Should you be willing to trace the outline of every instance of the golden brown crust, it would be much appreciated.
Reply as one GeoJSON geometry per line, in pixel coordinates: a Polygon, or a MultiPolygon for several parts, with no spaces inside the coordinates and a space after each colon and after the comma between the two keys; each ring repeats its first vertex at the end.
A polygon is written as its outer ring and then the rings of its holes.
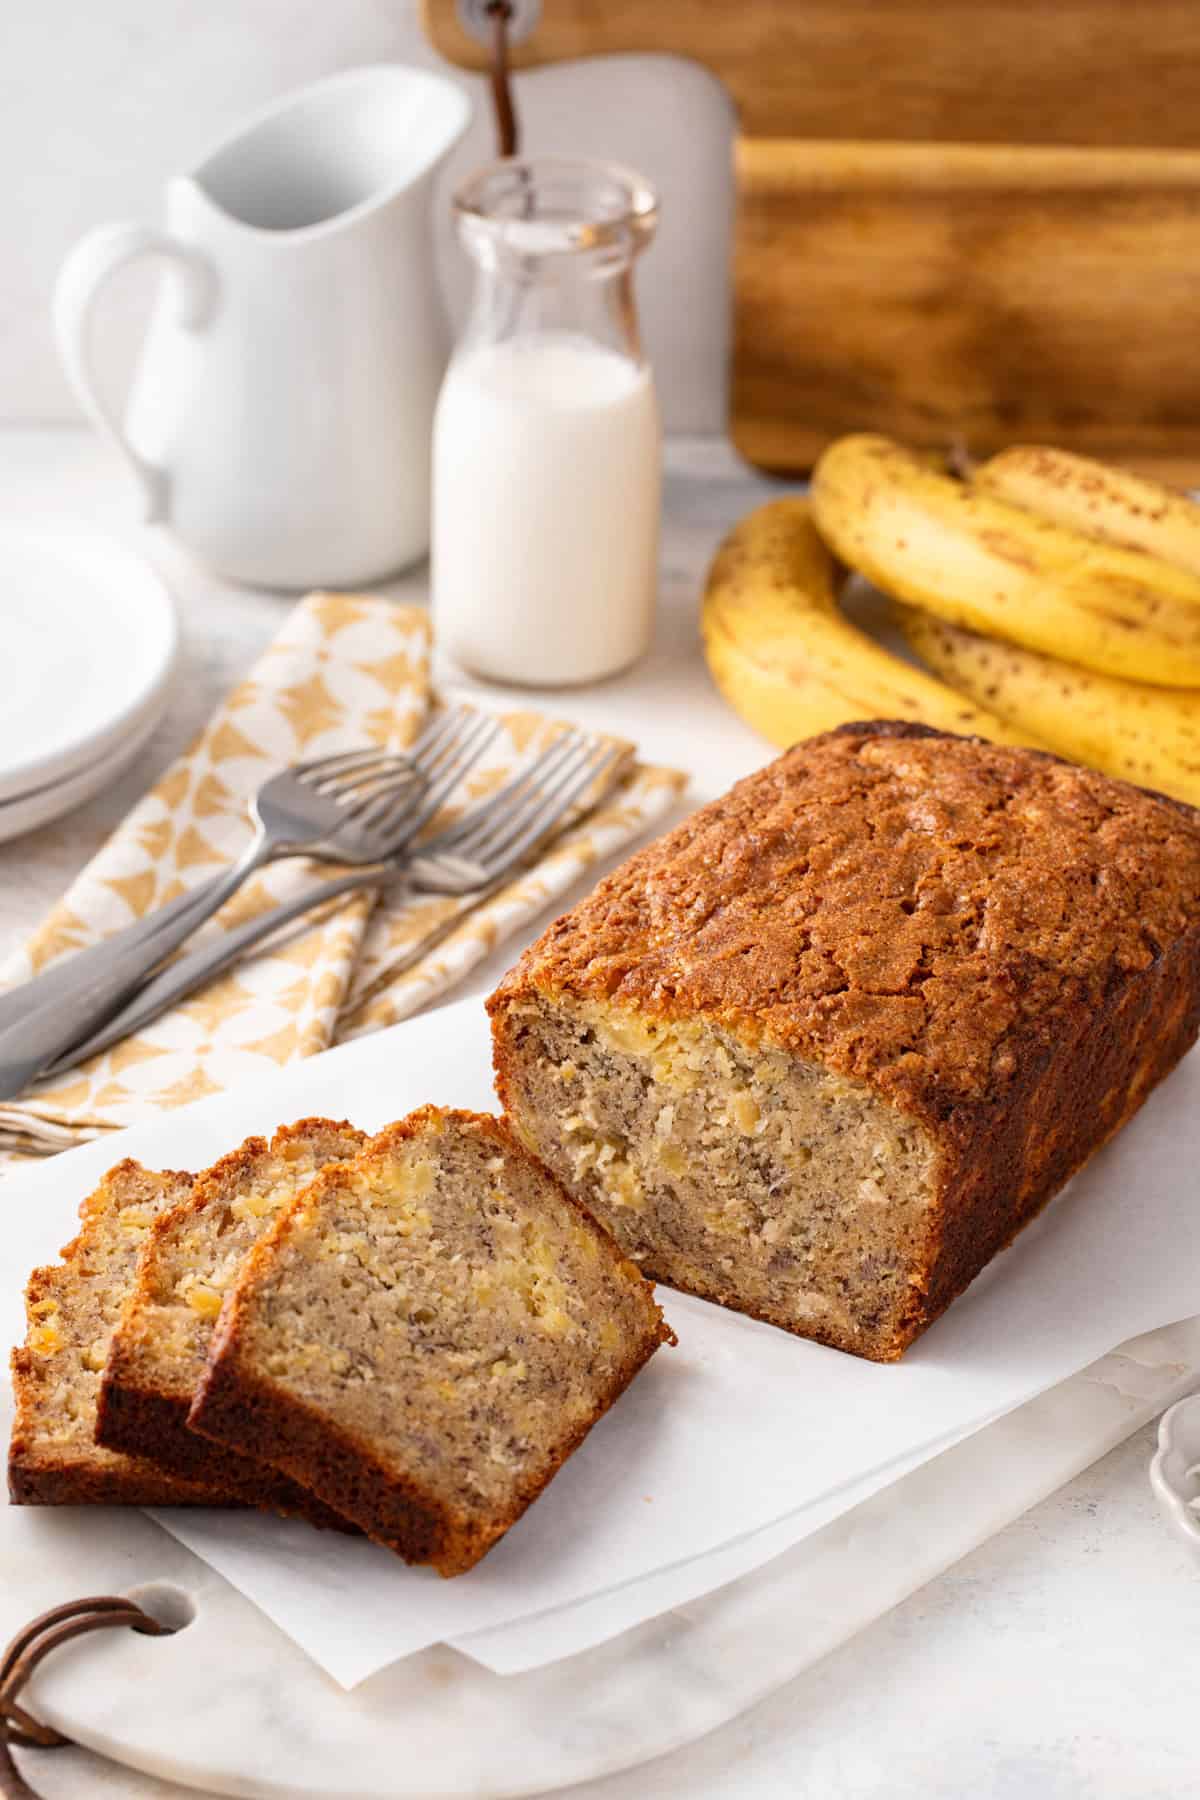
{"type": "Polygon", "coordinates": [[[946,1153],[935,1232],[930,1242],[922,1287],[915,1290],[908,1330],[891,1349],[893,1359],[963,1291],[986,1264],[1134,1114],[1151,1091],[1192,1047],[1200,1029],[1200,929],[1194,927],[1162,952],[1148,971],[1119,980],[1092,1010],[1081,1007],[1063,1015],[1058,1039],[1030,1063],[1021,1082],[992,1115],[952,1116],[944,1122],[946,1153]]]}
{"type": "MultiPolygon", "coordinates": [[[[222,1310],[205,1373],[188,1417],[192,1429],[227,1444],[254,1444],[259,1453],[406,1561],[430,1564],[447,1577],[471,1568],[523,1513],[661,1343],[677,1341],[651,1299],[648,1330],[634,1353],[627,1358],[589,1419],[563,1439],[556,1460],[484,1526],[464,1510],[461,1514],[378,1460],[369,1444],[358,1442],[320,1411],[309,1407],[266,1377],[245,1351],[245,1320],[261,1285],[269,1285],[279,1248],[287,1243],[302,1212],[320,1203],[321,1194],[398,1145],[449,1125],[480,1131],[506,1152],[533,1161],[500,1121],[488,1115],[426,1105],[380,1132],[358,1159],[323,1173],[275,1222],[249,1255],[222,1310]]],[[[621,1254],[610,1235],[539,1163],[537,1167],[627,1280],[650,1293],[640,1269],[621,1254]]]]}
{"type": "Polygon", "coordinates": [[[652,1020],[704,1019],[753,1044],[772,1045],[865,1084],[930,1130],[942,1153],[938,1204],[907,1327],[877,1354],[893,1360],[1124,1121],[1194,1042],[1200,1025],[1200,816],[1194,809],[1038,752],[987,744],[900,722],[852,724],[800,744],[626,863],[528,950],[490,999],[499,1098],[513,1108],[515,1010],[530,996],[604,1001],[652,1020]]]}
{"type": "Polygon", "coordinates": [[[378,1464],[369,1446],[355,1442],[321,1414],[279,1391],[239,1358],[234,1334],[227,1340],[223,1331],[214,1347],[213,1360],[192,1408],[195,1427],[220,1443],[255,1443],[264,1457],[326,1495],[347,1516],[354,1509],[362,1514],[364,1489],[369,1493],[371,1525],[358,1520],[365,1533],[411,1561],[436,1564],[446,1553],[453,1524],[410,1483],[400,1482],[378,1464]]]}
{"type": "Polygon", "coordinates": [[[212,1329],[198,1318],[192,1322],[197,1341],[190,1349],[166,1347],[155,1309],[174,1300],[175,1250],[182,1235],[213,1209],[226,1209],[246,1188],[267,1157],[286,1155],[290,1146],[306,1149],[327,1144],[337,1155],[365,1145],[366,1136],[348,1122],[309,1116],[278,1129],[270,1140],[251,1136],[197,1178],[188,1196],[156,1220],[140,1255],[132,1289],[110,1344],[100,1391],[96,1441],[110,1448],[145,1457],[181,1479],[218,1483],[248,1505],[304,1519],[318,1527],[346,1531],[355,1529],[315,1496],[262,1461],[198,1435],[188,1428],[188,1415],[203,1369],[212,1329]]]}
{"type": "Polygon", "coordinates": [[[524,989],[606,1000],[664,1019],[698,1016],[872,1084],[908,1109],[937,1120],[961,1102],[994,1103],[1019,1079],[1020,1054],[1055,1037],[1063,1009],[1082,1012],[1103,1000],[1115,981],[1147,971],[1161,948],[1194,927],[1200,890],[1200,817],[1192,810],[1041,753],[884,721],[841,728],[798,745],[624,864],[529,949],[489,1002],[494,1011],[524,989]]]}
{"type": "MultiPolygon", "coordinates": [[[[120,1468],[114,1463],[99,1464],[88,1457],[57,1456],[16,1436],[11,1442],[8,1469],[8,1490],[12,1505],[93,1505],[229,1507],[239,1504],[236,1498],[205,1485],[179,1480],[146,1459],[124,1458],[120,1468]]],[[[13,1358],[14,1385],[21,1375],[20,1351],[13,1358]]]]}

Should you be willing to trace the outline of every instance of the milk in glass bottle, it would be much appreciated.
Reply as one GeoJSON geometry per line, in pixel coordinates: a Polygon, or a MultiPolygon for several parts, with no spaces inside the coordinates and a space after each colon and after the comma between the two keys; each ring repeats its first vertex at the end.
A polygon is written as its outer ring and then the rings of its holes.
{"type": "Polygon", "coordinates": [[[435,630],[439,644],[464,668],[485,679],[541,687],[597,681],[632,664],[649,645],[654,615],[661,476],[661,431],[651,372],[641,352],[632,284],[633,260],[656,228],[656,196],[640,177],[620,167],[571,157],[548,156],[497,162],[469,180],[453,199],[459,236],[478,264],[472,310],[442,386],[435,422],[432,575],[435,630]]]}

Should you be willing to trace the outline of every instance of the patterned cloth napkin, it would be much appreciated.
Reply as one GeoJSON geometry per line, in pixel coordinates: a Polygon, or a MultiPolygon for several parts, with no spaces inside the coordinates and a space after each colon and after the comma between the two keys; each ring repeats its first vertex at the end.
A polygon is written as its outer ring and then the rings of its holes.
{"type": "MultiPolygon", "coordinates": [[[[477,963],[569,887],[589,866],[627,845],[666,812],[685,784],[683,774],[637,764],[630,751],[615,785],[586,801],[536,861],[483,903],[425,895],[353,895],[335,903],[129,1039],[0,1108],[0,1161],[50,1153],[221,1090],[353,1036],[397,1022],[460,982],[477,963]],[[435,926],[437,942],[414,959],[414,944],[435,926]]],[[[369,597],[319,594],[300,602],[249,677],[234,690],[198,739],[132,811],[27,944],[0,967],[0,987],[16,985],[72,951],[97,942],[231,862],[249,840],[246,800],[273,771],[289,763],[369,743],[400,749],[412,743],[437,700],[429,685],[429,625],[424,611],[369,597]]],[[[480,802],[565,726],[527,711],[507,714],[487,755],[470,770],[449,811],[480,802]]],[[[261,869],[204,931],[219,933],[311,884],[322,870],[293,859],[261,869]]]]}

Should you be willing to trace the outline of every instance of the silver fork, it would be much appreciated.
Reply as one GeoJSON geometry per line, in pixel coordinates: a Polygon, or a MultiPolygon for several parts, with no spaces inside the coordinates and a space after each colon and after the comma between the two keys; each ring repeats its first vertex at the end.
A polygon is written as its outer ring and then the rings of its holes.
{"type": "Polygon", "coordinates": [[[371,866],[395,855],[436,813],[500,728],[488,715],[462,708],[437,720],[403,760],[374,751],[349,752],[283,772],[261,788],[251,808],[259,828],[250,846],[230,869],[201,887],[167,922],[157,915],[71,959],[6,997],[15,1016],[0,1024],[0,1098],[14,1097],[65,1050],[104,1023],[183,940],[224,903],[253,870],[274,859],[301,854],[371,866]]]}
{"type": "MultiPolygon", "coordinates": [[[[244,954],[304,914],[345,894],[403,879],[413,890],[482,900],[505,883],[516,869],[562,822],[593,785],[599,797],[611,787],[626,753],[576,731],[565,734],[485,802],[401,857],[324,882],[227,933],[221,940],[175,961],[152,980],[116,1018],[67,1053],[47,1073],[55,1074],[84,1061],[143,1027],[235,964],[244,954]]],[[[455,928],[460,915],[432,927],[406,953],[393,972],[400,973],[455,928]]]]}
{"type": "MultiPolygon", "coordinates": [[[[210,915],[217,890],[224,875],[208,878],[140,920],[92,946],[57,960],[50,969],[0,996],[0,1032],[49,999],[68,992],[83,978],[106,968],[114,955],[143,942],[148,946],[165,926],[172,926],[195,910],[210,915]]],[[[403,757],[424,784],[436,783],[435,797],[439,806],[455,780],[460,779],[468,751],[473,762],[495,734],[496,724],[484,715],[464,706],[438,717],[403,757]]],[[[305,853],[322,860],[325,852],[319,846],[305,853]]],[[[416,828],[427,822],[428,808],[423,806],[416,828]]]]}

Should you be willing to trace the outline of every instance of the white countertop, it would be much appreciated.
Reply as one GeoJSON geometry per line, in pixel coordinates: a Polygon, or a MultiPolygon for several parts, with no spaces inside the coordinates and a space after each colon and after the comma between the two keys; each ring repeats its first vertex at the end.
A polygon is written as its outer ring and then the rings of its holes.
{"type": "MultiPolygon", "coordinates": [[[[1147,1429],[746,1717],[663,1763],[575,1791],[597,1800],[778,1800],[805,1793],[819,1800],[1110,1800],[1153,1800],[1192,1791],[1200,1758],[1195,1647],[1200,1608],[1200,1574],[1158,1516],[1145,1476],[1154,1434],[1147,1429]]],[[[170,715],[139,762],[109,793],[56,824],[0,849],[0,952],[35,922],[152,778],[201,725],[217,700],[278,627],[287,599],[229,587],[199,572],[159,534],[131,524],[133,497],[112,460],[81,430],[0,431],[0,516],[71,515],[124,537],[155,561],[178,596],[188,662],[170,715]]],[[[645,755],[692,770],[698,793],[714,793],[770,754],[723,706],[708,682],[694,632],[699,588],[710,551],[724,528],[771,488],[745,472],[723,445],[700,441],[674,444],[669,452],[660,629],[655,651],[634,674],[599,688],[559,695],[551,703],[564,714],[636,736],[645,755]]],[[[29,1777],[43,1795],[165,1800],[185,1793],[71,1750],[28,1756],[29,1777]]],[[[426,589],[423,569],[381,590],[419,599],[426,589]]]]}

